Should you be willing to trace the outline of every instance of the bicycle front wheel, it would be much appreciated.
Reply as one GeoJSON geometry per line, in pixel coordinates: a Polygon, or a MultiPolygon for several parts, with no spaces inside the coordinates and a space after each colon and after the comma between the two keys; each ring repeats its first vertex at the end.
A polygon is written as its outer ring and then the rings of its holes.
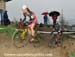
{"type": "Polygon", "coordinates": [[[13,42],[13,45],[16,47],[20,48],[25,46],[27,42],[26,43],[25,39],[23,39],[22,40],[21,35],[23,31],[15,31],[14,35],[13,36],[13,40],[12,38],[13,42]]]}

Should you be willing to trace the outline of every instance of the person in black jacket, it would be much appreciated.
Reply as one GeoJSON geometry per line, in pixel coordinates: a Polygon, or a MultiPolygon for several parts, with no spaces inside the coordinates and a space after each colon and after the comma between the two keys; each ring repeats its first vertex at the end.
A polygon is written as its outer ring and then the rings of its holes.
{"type": "Polygon", "coordinates": [[[5,11],[3,16],[4,22],[5,27],[6,26],[10,24],[10,21],[8,17],[7,11],[5,11]]]}

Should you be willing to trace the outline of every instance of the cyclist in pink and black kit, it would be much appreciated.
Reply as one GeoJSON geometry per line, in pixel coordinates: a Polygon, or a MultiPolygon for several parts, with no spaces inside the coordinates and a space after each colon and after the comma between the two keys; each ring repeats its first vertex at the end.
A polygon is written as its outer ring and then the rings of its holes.
{"type": "Polygon", "coordinates": [[[28,31],[29,33],[32,37],[33,38],[29,41],[34,41],[34,39],[35,33],[34,28],[37,23],[37,18],[35,14],[33,13],[35,12],[30,11],[30,10],[25,4],[24,6],[23,4],[22,9],[24,16],[24,20],[22,21],[25,21],[27,15],[29,18],[28,31]]]}

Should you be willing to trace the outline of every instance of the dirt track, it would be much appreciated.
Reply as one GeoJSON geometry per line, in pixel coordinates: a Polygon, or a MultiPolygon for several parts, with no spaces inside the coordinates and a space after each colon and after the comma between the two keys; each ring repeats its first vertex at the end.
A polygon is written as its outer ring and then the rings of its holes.
{"type": "Polygon", "coordinates": [[[74,51],[75,50],[74,46],[75,48],[75,40],[71,41],[67,40],[69,41],[64,41],[64,45],[62,45],[66,47],[63,47],[51,48],[46,45],[42,45],[39,47],[33,47],[33,45],[31,44],[29,44],[25,47],[21,48],[17,48],[13,46],[11,37],[7,34],[6,33],[2,33],[2,35],[0,32],[0,57],[27,57],[29,56],[24,55],[27,54],[32,55],[30,56],[29,57],[67,57],[67,55],[71,52],[69,51],[74,51]],[[37,55],[40,54],[40,56],[35,56],[33,55],[37,55]],[[65,49],[64,50],[64,48],[65,48],[65,49]]]}

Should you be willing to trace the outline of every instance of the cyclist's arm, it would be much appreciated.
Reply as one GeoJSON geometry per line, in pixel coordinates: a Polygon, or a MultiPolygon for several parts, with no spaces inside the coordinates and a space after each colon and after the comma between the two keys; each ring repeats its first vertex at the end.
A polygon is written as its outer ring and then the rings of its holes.
{"type": "Polygon", "coordinates": [[[26,16],[23,12],[24,17],[23,22],[26,21],[26,16]]]}

